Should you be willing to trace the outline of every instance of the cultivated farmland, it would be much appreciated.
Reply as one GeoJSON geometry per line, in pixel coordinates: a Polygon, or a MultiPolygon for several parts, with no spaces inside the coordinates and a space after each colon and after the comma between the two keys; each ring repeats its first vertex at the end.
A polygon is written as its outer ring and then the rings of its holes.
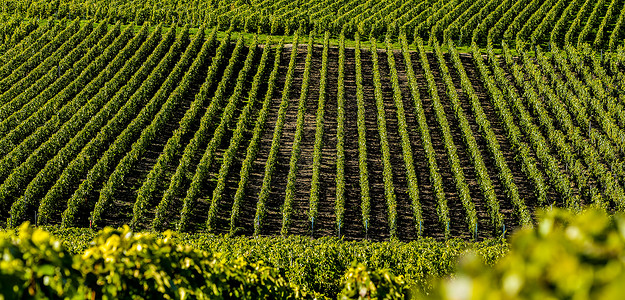
{"type": "Polygon", "coordinates": [[[625,172],[625,118],[623,86],[622,18],[620,1],[490,1],[394,1],[298,2],[265,1],[262,11],[245,1],[213,3],[212,9],[200,10],[200,3],[93,2],[94,11],[88,3],[6,1],[4,18],[0,62],[0,221],[11,228],[24,222],[71,227],[131,226],[140,229],[244,235],[275,235],[342,236],[348,239],[414,240],[419,237],[479,239],[501,236],[518,227],[531,226],[536,208],[558,206],[578,210],[587,205],[623,211],[625,172]]]}

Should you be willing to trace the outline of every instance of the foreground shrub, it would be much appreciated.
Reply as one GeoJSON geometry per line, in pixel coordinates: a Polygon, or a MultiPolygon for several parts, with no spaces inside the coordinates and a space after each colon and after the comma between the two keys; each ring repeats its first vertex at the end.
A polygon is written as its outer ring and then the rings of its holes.
{"type": "MultiPolygon", "coordinates": [[[[231,261],[243,256],[248,263],[262,261],[264,265],[277,269],[288,282],[302,289],[326,295],[333,298],[340,293],[344,286],[346,275],[350,273],[350,269],[359,263],[370,271],[401,275],[405,286],[426,291],[431,290],[431,277],[444,277],[454,272],[457,258],[468,249],[478,254],[488,265],[492,265],[508,252],[506,240],[494,239],[478,242],[470,242],[457,239],[439,241],[429,238],[423,238],[412,242],[389,241],[384,242],[360,241],[348,241],[337,238],[327,237],[315,239],[303,236],[273,237],[232,237],[203,234],[171,233],[167,235],[155,234],[158,238],[166,238],[175,245],[180,244],[201,251],[205,251],[210,255],[219,255],[223,259],[231,261]]],[[[81,255],[94,244],[99,232],[88,228],[66,228],[51,226],[43,228],[60,240],[64,249],[75,255],[81,255]]],[[[19,231],[9,230],[7,233],[17,239],[19,231]]]]}
{"type": "Polygon", "coordinates": [[[335,238],[314,239],[296,236],[255,238],[237,237],[223,237],[203,234],[151,233],[133,233],[126,227],[119,229],[106,228],[98,232],[90,229],[49,227],[44,229],[36,229],[27,225],[0,233],[0,250],[2,257],[0,268],[0,298],[80,298],[98,299],[155,298],[180,299],[191,298],[232,299],[337,297],[341,299],[398,299],[410,297],[409,291],[430,291],[432,278],[449,275],[454,269],[456,257],[470,248],[490,266],[507,252],[507,242],[500,240],[491,240],[475,243],[455,239],[444,241],[425,239],[406,243],[397,241],[381,242],[359,241],[345,241],[335,238]]]}
{"type": "Polygon", "coordinates": [[[494,268],[487,268],[473,255],[466,255],[460,262],[458,273],[452,278],[439,283],[433,298],[454,299],[618,299],[625,295],[625,231],[625,219],[623,215],[610,216],[602,211],[590,210],[577,214],[562,210],[554,210],[543,213],[536,228],[523,230],[515,234],[510,241],[510,252],[496,264],[494,268]]]}
{"type": "Polygon", "coordinates": [[[341,292],[337,299],[402,299],[407,297],[409,292],[408,287],[403,279],[403,276],[394,276],[391,270],[385,269],[374,271],[362,264],[355,264],[345,274],[341,292]]]}
{"type": "Polygon", "coordinates": [[[83,255],[72,255],[54,238],[45,231],[30,227],[26,224],[21,227],[17,238],[4,235],[0,240],[0,250],[3,256],[0,262],[0,293],[6,300],[32,297],[43,298],[129,299],[135,297],[157,299],[207,298],[212,299],[282,299],[311,298],[311,296],[288,282],[276,268],[267,266],[261,262],[248,262],[241,258],[230,260],[218,254],[209,254],[181,244],[173,244],[169,238],[160,239],[151,234],[134,234],[126,227],[116,230],[108,228],[102,231],[83,255]]]}

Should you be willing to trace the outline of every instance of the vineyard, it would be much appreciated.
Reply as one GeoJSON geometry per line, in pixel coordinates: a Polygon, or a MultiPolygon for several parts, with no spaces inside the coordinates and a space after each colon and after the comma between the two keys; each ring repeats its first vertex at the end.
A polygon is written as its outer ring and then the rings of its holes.
{"type": "Polygon", "coordinates": [[[325,236],[378,240],[458,237],[469,240],[504,236],[515,228],[531,226],[539,207],[563,207],[578,210],[591,205],[615,212],[625,210],[625,53],[623,49],[623,1],[487,1],[304,1],[139,2],[127,1],[49,2],[4,1],[0,29],[0,224],[13,228],[29,220],[32,224],[98,228],[128,224],[134,229],[260,236],[286,235],[325,236]]]}
{"type": "Polygon", "coordinates": [[[326,32],[337,38],[342,31],[349,40],[357,33],[364,37],[382,39],[387,35],[397,38],[404,33],[408,42],[415,42],[420,38],[432,47],[438,41],[446,45],[451,40],[457,45],[470,46],[473,42],[482,47],[492,43],[498,46],[504,41],[513,46],[538,45],[549,46],[581,45],[586,43],[597,49],[615,50],[622,45],[625,34],[625,15],[621,13],[625,5],[621,0],[454,0],[413,0],[403,1],[343,0],[339,1],[319,0],[304,1],[268,0],[182,0],[178,1],[162,0],[139,1],[135,0],[92,0],[84,1],[4,0],[2,10],[5,19],[13,19],[7,28],[1,29],[9,36],[15,24],[25,17],[35,19],[80,17],[98,22],[106,20],[112,23],[119,21],[125,24],[161,23],[195,27],[202,25],[224,31],[229,29],[243,32],[292,35],[299,30],[320,35],[326,32]]]}

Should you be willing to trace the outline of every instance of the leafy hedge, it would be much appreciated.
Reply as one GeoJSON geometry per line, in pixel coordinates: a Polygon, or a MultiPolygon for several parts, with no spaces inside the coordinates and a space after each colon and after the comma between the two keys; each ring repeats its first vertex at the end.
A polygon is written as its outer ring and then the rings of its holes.
{"type": "Polygon", "coordinates": [[[295,236],[266,238],[220,237],[205,234],[147,233],[132,233],[128,227],[118,229],[106,228],[98,233],[89,229],[33,228],[26,224],[17,229],[0,233],[0,294],[6,298],[93,298],[124,299],[138,296],[147,298],[276,299],[301,298],[376,299],[398,299],[410,297],[441,299],[615,299],[625,291],[625,214],[612,216],[602,211],[590,209],[577,214],[566,210],[555,209],[540,213],[537,226],[519,231],[510,238],[510,244],[499,239],[470,244],[457,239],[443,242],[425,239],[407,243],[394,241],[390,242],[346,241],[334,238],[313,239],[295,236]],[[463,252],[458,268],[455,263],[463,252]],[[56,239],[52,234],[62,236],[63,240],[56,239]],[[451,278],[437,279],[453,274],[451,278]]]}
{"type": "Polygon", "coordinates": [[[391,242],[345,241],[335,238],[312,239],[305,237],[276,237],[268,238],[220,237],[203,234],[178,234],[169,232],[161,234],[131,232],[129,228],[116,229],[106,228],[99,232],[88,229],[64,229],[57,227],[38,229],[24,225],[17,230],[0,233],[0,252],[5,256],[0,266],[0,293],[8,298],[30,297],[89,297],[128,298],[134,295],[157,298],[194,298],[201,294],[210,298],[278,298],[324,296],[347,298],[369,297],[396,298],[407,294],[410,289],[429,290],[430,278],[448,275],[453,271],[456,258],[467,249],[473,249],[482,256],[487,264],[492,264],[507,251],[507,244],[498,240],[470,243],[459,240],[439,242],[427,238],[412,242],[391,242]]]}
{"type": "Polygon", "coordinates": [[[38,298],[63,298],[126,299],[134,297],[176,299],[192,298],[229,299],[254,299],[265,298],[281,299],[312,298],[312,294],[308,293],[288,282],[279,270],[261,262],[249,262],[242,258],[231,260],[224,255],[195,250],[191,246],[175,243],[168,237],[161,239],[149,234],[133,234],[127,226],[122,229],[104,229],[95,239],[93,245],[81,255],[73,255],[46,231],[24,225],[20,228],[17,238],[4,237],[0,241],[3,259],[0,263],[0,294],[9,299],[33,297],[38,298]]]}
{"type": "Polygon", "coordinates": [[[625,217],[622,213],[613,217],[600,210],[590,210],[577,214],[562,210],[544,212],[537,227],[517,232],[510,240],[510,252],[492,268],[486,268],[474,256],[468,255],[461,259],[459,270],[454,278],[439,282],[431,295],[434,299],[620,299],[625,292],[625,217]]]}

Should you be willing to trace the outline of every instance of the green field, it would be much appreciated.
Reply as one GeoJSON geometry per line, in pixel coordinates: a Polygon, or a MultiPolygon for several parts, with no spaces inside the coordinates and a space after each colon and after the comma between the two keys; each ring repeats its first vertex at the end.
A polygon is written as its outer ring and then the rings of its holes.
{"type": "Polygon", "coordinates": [[[170,229],[180,233],[273,238],[292,235],[364,242],[447,241],[454,238],[470,242],[504,238],[516,229],[535,226],[539,209],[565,208],[577,212],[591,206],[613,213],[625,210],[625,13],[625,0],[545,0],[286,1],[280,0],[196,1],[65,1],[2,1],[0,15],[0,226],[11,229],[25,222],[55,228],[99,228],[129,225],[132,230],[161,232],[170,229]]]}

